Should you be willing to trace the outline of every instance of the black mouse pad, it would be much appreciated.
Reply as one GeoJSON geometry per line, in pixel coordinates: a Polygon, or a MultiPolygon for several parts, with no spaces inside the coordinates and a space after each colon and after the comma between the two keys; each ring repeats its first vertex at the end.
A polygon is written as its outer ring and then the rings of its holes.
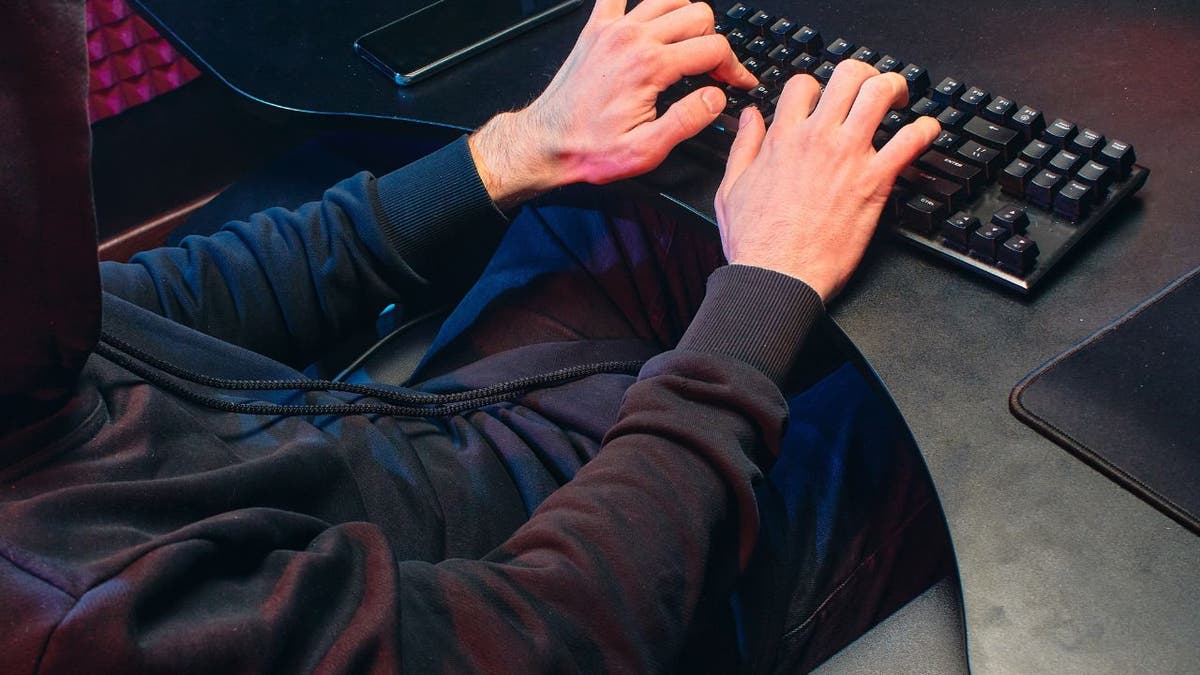
{"type": "Polygon", "coordinates": [[[1046,364],[1018,384],[1010,396],[1010,408],[1018,418],[1194,532],[1200,535],[1200,268],[1195,269],[1105,329],[1046,364]]]}

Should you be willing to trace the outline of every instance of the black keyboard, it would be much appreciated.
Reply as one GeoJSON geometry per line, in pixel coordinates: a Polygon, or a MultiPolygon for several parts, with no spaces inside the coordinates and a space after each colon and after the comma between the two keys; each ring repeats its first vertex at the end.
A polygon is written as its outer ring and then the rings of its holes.
{"type": "Polygon", "coordinates": [[[694,141],[722,156],[728,152],[742,108],[752,104],[761,110],[769,126],[784,83],[795,74],[809,73],[824,87],[838,62],[858,58],[884,72],[898,72],[909,82],[910,107],[887,114],[873,140],[878,149],[902,127],[920,115],[936,116],[944,129],[931,148],[900,176],[882,219],[902,239],[1019,293],[1029,293],[1056,263],[1121,201],[1134,194],[1145,182],[1150,171],[1136,163],[1134,146],[1064,118],[1049,119],[1043,111],[952,76],[934,80],[925,67],[837,36],[828,42],[816,28],[738,3],[716,14],[715,30],[726,37],[743,64],[761,80],[757,88],[748,92],[702,77],[687,78],[666,91],[659,101],[662,108],[701,86],[716,85],[725,89],[729,105],[714,125],[694,141]]]}

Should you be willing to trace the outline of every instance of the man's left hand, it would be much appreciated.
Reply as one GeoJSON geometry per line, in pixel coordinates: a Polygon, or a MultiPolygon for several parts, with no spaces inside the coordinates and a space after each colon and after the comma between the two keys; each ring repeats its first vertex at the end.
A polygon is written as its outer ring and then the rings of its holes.
{"type": "Polygon", "coordinates": [[[624,0],[598,0],[570,56],[542,95],[525,109],[496,116],[470,138],[471,149],[486,187],[500,208],[508,208],[542,192],[576,182],[602,184],[646,173],[659,165],[677,144],[695,135],[714,121],[727,104],[725,94],[718,87],[705,87],[688,94],[659,116],[655,104],[660,93],[682,77],[710,73],[715,78],[742,88],[752,88],[758,81],[737,59],[724,36],[715,33],[711,6],[686,0],[645,0],[626,14],[624,0]]]}

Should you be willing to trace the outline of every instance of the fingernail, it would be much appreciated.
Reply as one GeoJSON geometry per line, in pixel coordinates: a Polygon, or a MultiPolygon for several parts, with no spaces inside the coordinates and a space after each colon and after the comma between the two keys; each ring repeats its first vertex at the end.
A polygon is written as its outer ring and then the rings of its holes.
{"type": "Polygon", "coordinates": [[[719,90],[713,89],[707,89],[702,93],[703,100],[708,109],[711,114],[718,114],[724,109],[726,102],[726,98],[719,90]]]}
{"type": "Polygon", "coordinates": [[[752,115],[752,111],[756,109],[752,104],[743,109],[739,119],[739,129],[744,128],[750,122],[752,115]]]}

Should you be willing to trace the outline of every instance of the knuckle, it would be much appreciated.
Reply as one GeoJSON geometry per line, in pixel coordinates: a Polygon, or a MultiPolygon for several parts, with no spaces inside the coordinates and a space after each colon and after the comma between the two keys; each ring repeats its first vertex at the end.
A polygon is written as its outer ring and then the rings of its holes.
{"type": "Polygon", "coordinates": [[[641,28],[635,24],[631,22],[618,21],[608,26],[605,30],[605,36],[612,45],[619,48],[630,47],[639,41],[641,36],[641,28]]]}
{"type": "Polygon", "coordinates": [[[854,59],[846,59],[837,64],[834,70],[835,75],[841,74],[843,76],[850,74],[854,69],[854,59]]]}
{"type": "Polygon", "coordinates": [[[874,67],[864,62],[857,59],[848,58],[837,65],[835,69],[835,76],[839,76],[844,79],[853,79],[864,81],[873,76],[878,74],[874,67]]]}
{"type": "Polygon", "coordinates": [[[733,53],[728,41],[724,36],[717,34],[712,34],[698,37],[697,45],[699,53],[703,55],[709,55],[729,60],[733,53]]]}
{"type": "Polygon", "coordinates": [[[876,76],[869,79],[865,82],[862,88],[862,95],[869,97],[870,99],[889,100],[895,96],[896,89],[894,84],[886,78],[881,76],[876,76]]]}
{"type": "Polygon", "coordinates": [[[701,119],[701,111],[703,108],[703,103],[699,101],[694,101],[693,104],[681,107],[672,115],[670,115],[671,135],[675,137],[685,137],[691,135],[693,129],[699,128],[703,123],[701,119]]]}
{"type": "Polygon", "coordinates": [[[813,93],[819,86],[815,78],[808,74],[801,74],[788,80],[784,87],[784,91],[789,94],[789,97],[800,96],[813,93]]]}
{"type": "Polygon", "coordinates": [[[692,2],[689,10],[697,14],[697,21],[703,20],[709,24],[715,23],[715,14],[712,6],[705,2],[692,2]]]}
{"type": "Polygon", "coordinates": [[[670,60],[667,54],[660,49],[652,49],[644,51],[640,57],[644,65],[648,68],[648,72],[661,73],[667,70],[670,60]]]}

